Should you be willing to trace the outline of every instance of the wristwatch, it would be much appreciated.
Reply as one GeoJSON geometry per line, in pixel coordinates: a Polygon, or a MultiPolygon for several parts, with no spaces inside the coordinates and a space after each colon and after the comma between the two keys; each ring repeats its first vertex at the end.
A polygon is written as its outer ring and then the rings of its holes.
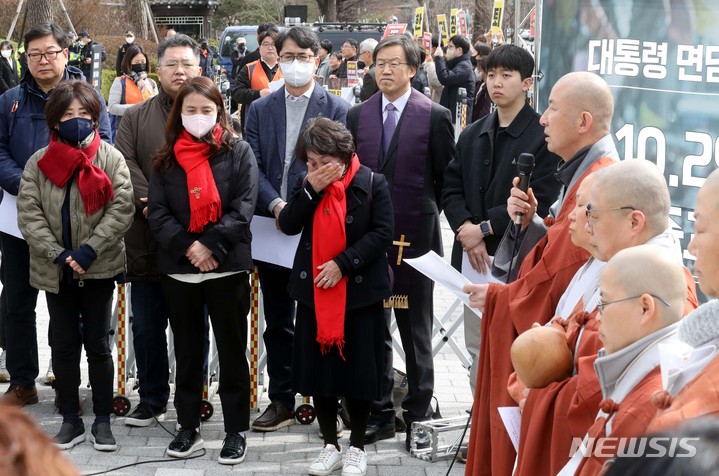
{"type": "Polygon", "coordinates": [[[493,234],[493,232],[490,221],[488,220],[479,223],[480,229],[484,236],[485,237],[489,236],[493,234]]]}

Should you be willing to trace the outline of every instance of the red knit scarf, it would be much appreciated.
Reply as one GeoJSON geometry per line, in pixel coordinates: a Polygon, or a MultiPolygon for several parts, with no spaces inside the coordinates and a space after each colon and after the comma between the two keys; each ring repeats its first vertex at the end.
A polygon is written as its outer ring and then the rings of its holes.
{"type": "Polygon", "coordinates": [[[49,180],[59,188],[63,188],[75,172],[79,170],[77,181],[80,194],[83,202],[86,216],[90,216],[102,209],[110,201],[114,199],[114,192],[112,184],[106,173],[99,167],[92,163],[100,146],[101,141],[97,130],[95,130],[93,139],[87,147],[80,149],[58,140],[56,131],[51,133],[50,142],[46,152],[38,162],[38,167],[49,180]]]}
{"type": "MultiPolygon", "coordinates": [[[[351,160],[349,167],[344,177],[327,186],[324,190],[324,194],[315,211],[313,221],[312,253],[313,265],[313,277],[316,278],[320,271],[319,266],[333,259],[341,252],[346,249],[346,232],[345,228],[346,208],[346,200],[345,191],[351,182],[360,166],[359,160],[356,155],[351,160]]],[[[343,277],[335,286],[325,289],[314,286],[314,300],[317,325],[317,341],[320,345],[322,354],[327,354],[333,345],[337,346],[343,361],[344,331],[344,322],[346,307],[347,277],[343,277]]]]}
{"type": "MultiPolygon", "coordinates": [[[[195,233],[201,233],[207,223],[218,221],[222,215],[222,204],[209,163],[210,148],[208,144],[195,140],[187,131],[183,129],[173,148],[176,160],[186,173],[191,216],[188,231],[195,233]]],[[[212,130],[216,141],[220,142],[223,130],[218,124],[212,130]]]]}

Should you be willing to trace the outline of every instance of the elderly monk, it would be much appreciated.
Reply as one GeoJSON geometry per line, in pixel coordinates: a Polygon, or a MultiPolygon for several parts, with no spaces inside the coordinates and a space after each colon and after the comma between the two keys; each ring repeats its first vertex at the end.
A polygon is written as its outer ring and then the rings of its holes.
{"type": "Polygon", "coordinates": [[[572,245],[568,234],[569,216],[575,206],[575,197],[580,183],[592,172],[617,161],[617,153],[609,131],[613,109],[612,95],[605,81],[592,73],[578,72],[563,76],[553,88],[549,100],[549,107],[540,120],[547,136],[548,149],[561,157],[563,161],[558,170],[558,177],[563,185],[559,199],[552,207],[546,223],[534,216],[536,201],[530,189],[528,195],[514,187],[508,202],[508,213],[513,219],[518,211],[524,212],[520,251],[538,241],[523,261],[518,273],[518,279],[509,285],[467,285],[464,291],[470,293],[471,304],[483,311],[481,334],[484,340],[481,345],[467,464],[467,474],[511,474],[515,458],[515,451],[502,423],[497,408],[515,404],[506,389],[508,379],[513,370],[510,359],[510,347],[515,338],[535,322],[544,324],[553,317],[560,299],[575,273],[589,258],[587,251],[572,245]]]}
{"type": "MultiPolygon", "coordinates": [[[[593,365],[602,344],[598,335],[596,286],[585,290],[585,308],[576,309],[568,319],[554,318],[553,325],[562,325],[574,357],[575,373],[572,377],[529,392],[524,405],[517,469],[515,475],[554,475],[567,463],[573,438],[581,438],[594,421],[602,395],[593,365]]],[[[586,245],[591,249],[596,260],[605,262],[624,249],[644,244],[651,244],[661,248],[664,255],[681,264],[681,248],[668,226],[670,203],[669,191],[662,175],[653,164],[643,161],[625,161],[599,171],[589,177],[594,183],[584,189],[588,181],[583,182],[580,192],[589,188],[588,194],[578,193],[577,203],[585,233],[586,245]]],[[[684,268],[685,284],[687,297],[684,308],[685,314],[696,308],[697,301],[694,283],[690,273],[684,268]]]]}
{"type": "MultiPolygon", "coordinates": [[[[660,409],[648,431],[658,431],[672,429],[687,419],[719,414],[719,397],[716,392],[719,387],[719,301],[712,300],[700,307],[684,319],[679,326],[679,339],[688,349],[677,346],[662,348],[662,372],[668,376],[665,386],[665,391],[655,396],[654,401],[660,409]]],[[[715,170],[707,179],[698,194],[695,211],[695,234],[687,250],[696,257],[694,268],[701,290],[708,296],[719,299],[719,254],[716,249],[719,238],[719,170],[715,170]]]]}
{"type": "Polygon", "coordinates": [[[597,475],[602,471],[605,462],[613,458],[620,446],[619,439],[642,435],[656,412],[650,396],[661,387],[658,347],[675,341],[678,326],[686,304],[687,289],[684,268],[680,260],[666,253],[666,249],[653,245],[641,245],[619,251],[607,264],[602,274],[598,317],[600,338],[604,345],[594,364],[603,398],[594,422],[587,432],[579,449],[559,474],[563,476],[574,475],[597,475]]]}

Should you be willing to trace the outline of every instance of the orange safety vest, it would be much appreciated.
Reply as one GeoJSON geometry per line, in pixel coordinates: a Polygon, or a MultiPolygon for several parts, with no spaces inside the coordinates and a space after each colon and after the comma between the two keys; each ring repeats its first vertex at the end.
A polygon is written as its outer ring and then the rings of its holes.
{"type": "MultiPolygon", "coordinates": [[[[260,91],[269,87],[270,81],[266,74],[264,69],[260,63],[261,60],[257,60],[247,65],[251,89],[260,91]]],[[[272,80],[277,80],[282,78],[281,68],[278,67],[277,71],[272,80]]]]}
{"type": "Polygon", "coordinates": [[[136,104],[142,102],[145,98],[133,80],[123,75],[119,77],[123,86],[124,92],[124,104],[136,104]]]}

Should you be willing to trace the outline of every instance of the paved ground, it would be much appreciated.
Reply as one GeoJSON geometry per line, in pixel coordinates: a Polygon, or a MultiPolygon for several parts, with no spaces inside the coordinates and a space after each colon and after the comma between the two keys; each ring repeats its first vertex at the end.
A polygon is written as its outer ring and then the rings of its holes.
{"type": "MultiPolygon", "coordinates": [[[[156,425],[146,428],[131,428],[124,425],[124,418],[112,416],[112,427],[120,448],[114,453],[100,453],[94,450],[88,441],[65,453],[85,475],[103,472],[114,475],[207,476],[232,472],[252,474],[307,474],[306,468],[322,447],[316,422],[310,425],[296,425],[271,433],[248,432],[248,455],[244,463],[230,468],[216,463],[224,435],[219,398],[212,399],[215,415],[201,427],[207,451],[205,455],[192,460],[175,460],[165,456],[165,450],[172,438],[167,431],[174,431],[176,416],[171,404],[162,428],[156,425]],[[122,469],[113,469],[125,465],[133,465],[122,469]]],[[[421,475],[445,475],[450,464],[446,461],[431,463],[410,456],[404,449],[404,435],[366,447],[368,458],[368,475],[416,476],[421,475]]],[[[465,410],[472,405],[466,369],[446,344],[435,357],[435,393],[444,417],[466,416],[465,410]]],[[[48,435],[54,435],[58,430],[62,419],[53,405],[54,393],[51,388],[38,383],[41,403],[25,408],[33,414],[48,435]]],[[[47,344],[47,330],[48,316],[43,293],[38,300],[38,329],[41,378],[51,357],[47,344]]],[[[435,315],[442,316],[453,300],[444,289],[435,289],[435,315]]],[[[81,394],[88,433],[92,420],[92,407],[89,389],[82,387],[81,394]]],[[[453,237],[446,221],[442,221],[447,260],[453,237]]],[[[465,465],[456,463],[449,474],[456,475],[463,474],[465,465]]],[[[455,341],[464,348],[461,326],[454,336],[455,341]]],[[[444,444],[459,436],[459,431],[444,433],[449,436],[444,444]]],[[[263,410],[269,402],[266,393],[260,399],[260,406],[263,410]]],[[[83,383],[87,383],[86,363],[82,363],[83,383]]],[[[348,444],[348,434],[339,441],[343,446],[348,444]]],[[[130,398],[134,406],[139,397],[134,393],[130,398]]],[[[395,366],[402,370],[402,364],[395,356],[395,366]]],[[[1,384],[0,391],[4,392],[8,384],[1,384]]],[[[452,320],[461,315],[457,309],[452,320]]],[[[435,343],[442,338],[438,334],[435,343]]]]}

